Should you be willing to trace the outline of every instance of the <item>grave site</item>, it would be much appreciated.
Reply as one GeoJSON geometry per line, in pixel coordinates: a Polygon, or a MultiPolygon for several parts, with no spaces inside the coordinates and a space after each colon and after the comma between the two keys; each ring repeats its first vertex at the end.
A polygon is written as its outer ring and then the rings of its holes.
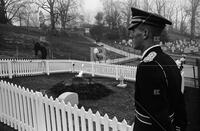
{"type": "MultiPolygon", "coordinates": [[[[101,128],[115,128],[131,130],[134,119],[133,114],[134,116],[134,85],[133,81],[122,81],[127,84],[126,88],[118,88],[117,86],[120,82],[116,76],[118,74],[127,72],[131,73],[125,66],[125,71],[116,65],[110,65],[105,63],[97,62],[93,64],[90,61],[90,47],[100,47],[77,33],[71,33],[67,38],[60,36],[47,36],[52,54],[48,56],[48,60],[42,60],[34,58],[33,43],[34,40],[38,39],[42,32],[26,31],[16,27],[17,30],[10,27],[2,26],[1,34],[3,34],[3,39],[1,43],[1,68],[1,91],[2,89],[0,100],[6,106],[1,106],[1,130],[37,130],[42,129],[47,130],[56,128],[57,129],[64,129],[64,125],[69,130],[76,130],[79,128],[89,130],[101,128]],[[61,107],[54,104],[49,106],[49,113],[48,110],[48,105],[42,102],[45,106],[39,108],[37,101],[43,98],[54,103],[61,103],[64,107],[64,103],[59,98],[60,95],[66,92],[73,92],[77,94],[78,100],[75,105],[65,103],[67,107],[61,109],[61,107]],[[58,122],[63,123],[64,115],[59,116],[59,110],[62,114],[61,110],[67,111],[66,112],[67,125],[61,124],[58,122]],[[11,63],[12,73],[12,78],[7,77],[8,69],[7,62],[11,63]],[[45,61],[49,61],[49,66],[47,70],[45,61]],[[82,77],[76,77],[83,71],[82,77]],[[6,86],[14,87],[13,89],[9,88],[2,88],[6,86]],[[38,114],[39,110],[42,110],[44,114],[38,114]],[[100,72],[111,72],[107,75],[100,72]],[[119,73],[115,73],[117,68],[119,68],[119,73]],[[102,120],[105,121],[105,126],[102,125],[102,120]],[[91,69],[94,73],[89,73],[91,69]],[[69,117],[71,111],[72,118],[69,117]],[[69,112],[66,110],[68,109],[72,110],[69,112]],[[49,69],[49,73],[45,72],[49,69]],[[10,93],[14,95],[7,95],[10,93]],[[6,100],[8,104],[4,103],[6,100]],[[98,75],[98,69],[100,73],[98,75]],[[54,113],[53,117],[51,113],[54,113]],[[85,121],[85,126],[83,125],[85,121]]],[[[110,50],[106,50],[107,59],[123,58],[124,56],[116,53],[110,50]]]]}
{"type": "MultiPolygon", "coordinates": [[[[135,105],[134,96],[135,82],[136,66],[141,61],[137,57],[133,57],[129,54],[126,56],[111,50],[111,47],[106,50],[107,61],[112,62],[116,59],[115,63],[105,63],[101,61],[91,62],[91,48],[99,48],[100,46],[86,37],[78,33],[69,33],[66,38],[61,35],[57,36],[46,35],[46,39],[48,43],[49,54],[45,60],[34,58],[33,41],[38,40],[43,33],[39,31],[25,30],[21,28],[14,29],[11,27],[2,26],[1,34],[4,36],[0,44],[1,50],[0,59],[0,74],[1,78],[0,87],[0,116],[0,131],[11,131],[15,130],[24,131],[38,131],[42,130],[49,131],[62,131],[66,130],[71,131],[98,131],[96,130],[105,131],[107,130],[112,131],[132,131],[134,124],[134,113],[135,105]],[[120,60],[129,56],[131,58],[120,60]],[[72,102],[70,105],[68,102],[72,102]]],[[[185,67],[185,96],[187,107],[188,117],[190,121],[187,131],[192,130],[199,129],[198,124],[199,120],[198,113],[199,108],[198,104],[199,100],[198,68],[190,66],[185,67]]],[[[195,59],[187,57],[188,64],[195,59]]],[[[174,55],[174,61],[182,56],[174,55]]]]}

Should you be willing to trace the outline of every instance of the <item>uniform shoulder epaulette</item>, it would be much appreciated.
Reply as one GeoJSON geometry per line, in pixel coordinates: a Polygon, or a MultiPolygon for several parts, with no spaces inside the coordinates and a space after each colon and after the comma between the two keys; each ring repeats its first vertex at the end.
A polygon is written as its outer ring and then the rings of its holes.
{"type": "Polygon", "coordinates": [[[155,52],[151,52],[143,59],[143,63],[144,61],[145,63],[153,61],[153,60],[157,55],[157,53],[155,52]]]}

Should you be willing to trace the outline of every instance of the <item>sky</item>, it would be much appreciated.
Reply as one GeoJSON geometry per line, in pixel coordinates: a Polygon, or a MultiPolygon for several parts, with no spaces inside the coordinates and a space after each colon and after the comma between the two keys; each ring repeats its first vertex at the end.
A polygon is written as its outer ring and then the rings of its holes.
{"type": "Polygon", "coordinates": [[[98,12],[103,10],[103,6],[101,1],[99,0],[84,0],[84,6],[83,4],[84,14],[86,18],[86,20],[87,18],[89,22],[90,21],[93,23],[95,20],[94,16],[95,17],[97,13],[98,12]]]}
{"type": "Polygon", "coordinates": [[[96,11],[101,10],[102,6],[102,2],[101,4],[100,0],[84,0],[84,7],[85,11],[98,12],[96,11]]]}
{"type": "MultiPolygon", "coordinates": [[[[84,5],[83,6],[84,12],[84,16],[89,20],[87,21],[92,21],[92,24],[95,20],[94,16],[95,17],[97,13],[97,12],[102,11],[103,11],[103,6],[101,1],[104,1],[102,0],[83,0],[84,5]]],[[[172,1],[174,1],[175,6],[178,6],[180,4],[186,4],[186,1],[188,0],[167,0],[171,2],[172,1]]],[[[152,1],[154,0],[149,0],[150,3],[154,2],[152,1]]],[[[143,0],[139,0],[139,2],[143,2],[143,0]]],[[[125,0],[120,0],[123,1],[125,0]]],[[[116,0],[112,0],[114,1],[116,0]]]]}

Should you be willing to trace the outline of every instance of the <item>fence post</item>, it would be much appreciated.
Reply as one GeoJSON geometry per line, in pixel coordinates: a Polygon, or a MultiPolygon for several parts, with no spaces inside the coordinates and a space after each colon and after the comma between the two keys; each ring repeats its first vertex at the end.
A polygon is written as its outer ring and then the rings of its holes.
{"type": "Polygon", "coordinates": [[[36,110],[37,124],[37,131],[46,131],[46,130],[45,123],[46,125],[45,120],[45,114],[44,105],[42,101],[43,101],[43,96],[40,92],[36,92],[37,98],[36,103],[37,107],[36,105],[36,110]]]}
{"type": "Polygon", "coordinates": [[[11,61],[8,61],[8,74],[10,79],[12,79],[12,68],[11,61]]]}
{"type": "Polygon", "coordinates": [[[75,65],[73,61],[72,62],[72,67],[71,70],[73,74],[75,71],[75,65]]]}
{"type": "Polygon", "coordinates": [[[116,79],[117,81],[119,77],[118,66],[118,65],[115,66],[116,74],[116,79]]]}
{"type": "Polygon", "coordinates": [[[200,88],[200,59],[196,59],[196,62],[198,74],[198,88],[200,88]]]}
{"type": "Polygon", "coordinates": [[[181,75],[182,79],[181,90],[183,94],[185,90],[185,86],[184,81],[185,83],[184,76],[184,71],[181,71],[181,75]]]}
{"type": "Polygon", "coordinates": [[[45,62],[46,68],[46,72],[48,76],[50,74],[49,69],[49,61],[47,59],[45,62]]]}
{"type": "Polygon", "coordinates": [[[96,75],[95,74],[94,66],[94,62],[92,62],[92,76],[96,75]]]}
{"type": "Polygon", "coordinates": [[[196,74],[195,70],[195,66],[193,64],[193,71],[194,81],[194,85],[196,89],[196,76],[195,72],[196,74]]]}

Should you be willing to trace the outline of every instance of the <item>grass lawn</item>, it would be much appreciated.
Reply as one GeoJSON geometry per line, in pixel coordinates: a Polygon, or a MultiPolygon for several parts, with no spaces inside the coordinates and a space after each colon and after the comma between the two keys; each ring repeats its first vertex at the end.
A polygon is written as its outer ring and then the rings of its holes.
{"type": "MultiPolygon", "coordinates": [[[[115,115],[119,121],[123,121],[124,118],[130,125],[133,123],[134,119],[134,108],[135,110],[134,102],[133,97],[134,99],[134,83],[125,81],[128,85],[128,87],[124,89],[116,87],[116,86],[119,82],[114,79],[110,78],[100,77],[95,76],[92,80],[97,83],[101,83],[102,84],[113,91],[110,95],[97,100],[83,100],[79,99],[79,107],[83,106],[87,111],[90,107],[92,109],[93,113],[96,113],[96,111],[99,111],[102,116],[106,113],[108,114],[109,118],[111,118],[112,119],[115,115]]],[[[39,76],[21,77],[10,79],[6,78],[2,79],[24,87],[27,88],[37,91],[44,89],[45,90],[52,88],[53,86],[54,85],[62,81],[70,81],[71,79],[75,74],[69,73],[64,73],[60,74],[50,74],[50,76],[44,75],[39,76]]]]}
{"type": "MultiPolygon", "coordinates": [[[[91,42],[82,35],[81,35],[77,33],[69,33],[61,35],[56,35],[56,36],[48,34],[49,35],[45,35],[37,29],[28,31],[27,29],[22,27],[8,26],[0,24],[0,58],[34,58],[34,41],[38,41],[40,36],[46,36],[46,40],[50,43],[45,45],[48,51],[51,50],[54,59],[70,59],[81,60],[85,60],[89,61],[90,59],[90,47],[97,47],[97,45],[91,42]]],[[[110,51],[107,51],[108,56],[107,54],[108,59],[115,58],[120,58],[125,56],[123,56],[110,51]]],[[[47,58],[51,58],[51,56],[49,52],[47,58]]]]}

